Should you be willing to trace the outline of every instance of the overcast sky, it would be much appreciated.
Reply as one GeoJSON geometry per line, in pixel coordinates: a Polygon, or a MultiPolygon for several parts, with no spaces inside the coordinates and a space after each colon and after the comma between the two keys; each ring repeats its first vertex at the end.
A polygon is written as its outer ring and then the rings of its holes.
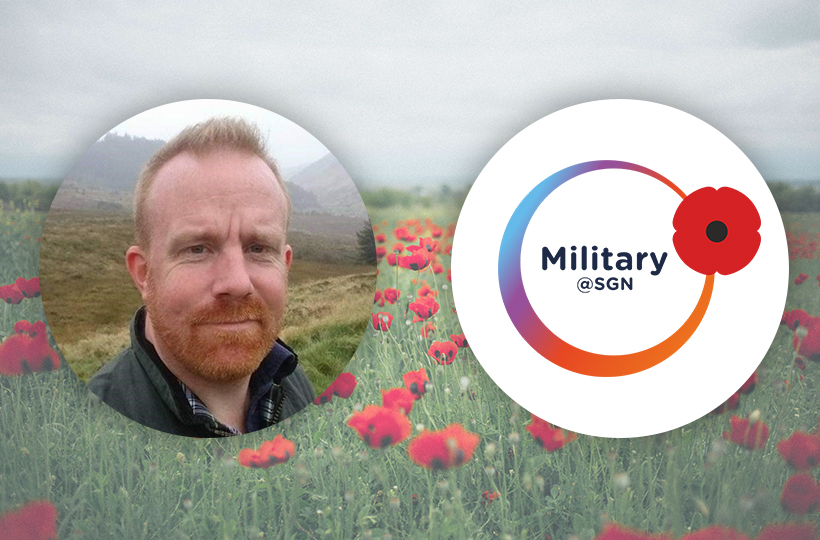
{"type": "Polygon", "coordinates": [[[475,2],[292,2],[244,2],[204,9],[200,1],[107,1],[74,3],[6,2],[0,9],[0,176],[62,177],[81,153],[110,129],[140,112],[170,102],[199,98],[222,98],[267,108],[305,128],[336,156],[359,185],[469,184],[504,142],[531,123],[556,110],[585,101],[610,98],[642,99],[677,107],[715,126],[739,146],[767,179],[820,179],[820,3],[815,0],[763,0],[663,2],[526,1],[481,7],[475,2]]]}
{"type": "Polygon", "coordinates": [[[186,127],[202,122],[213,117],[241,117],[258,126],[267,142],[269,153],[274,156],[280,169],[287,176],[324,157],[329,151],[320,141],[298,125],[283,117],[260,107],[234,101],[211,99],[194,99],[162,105],[136,115],[109,130],[120,135],[126,134],[151,139],[169,140],[186,127]]]}

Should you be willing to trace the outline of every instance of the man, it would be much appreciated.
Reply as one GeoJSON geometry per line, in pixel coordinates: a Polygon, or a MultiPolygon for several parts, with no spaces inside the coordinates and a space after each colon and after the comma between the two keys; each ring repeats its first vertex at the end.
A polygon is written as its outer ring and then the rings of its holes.
{"type": "Polygon", "coordinates": [[[274,161],[268,156],[259,129],[243,120],[220,118],[189,127],[163,146],[142,170],[134,193],[135,245],[126,250],[126,267],[144,302],[131,321],[131,345],[100,370],[88,385],[103,401],[126,416],[152,428],[180,435],[203,437],[235,435],[267,427],[302,409],[314,399],[314,391],[292,350],[278,339],[282,326],[293,249],[286,243],[291,201],[274,161]]]}

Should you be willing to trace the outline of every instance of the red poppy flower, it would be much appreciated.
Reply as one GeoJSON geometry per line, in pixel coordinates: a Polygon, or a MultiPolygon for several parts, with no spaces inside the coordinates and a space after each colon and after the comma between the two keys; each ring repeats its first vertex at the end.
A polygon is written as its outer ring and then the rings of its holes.
{"type": "Polygon", "coordinates": [[[434,299],[427,297],[421,297],[423,298],[418,298],[413,302],[408,305],[409,309],[415,313],[419,320],[425,320],[431,317],[437,313],[440,306],[434,299]]]}
{"type": "Polygon", "coordinates": [[[424,367],[416,371],[412,371],[408,372],[403,375],[403,380],[405,387],[413,393],[416,399],[418,399],[426,393],[426,389],[425,385],[429,380],[424,367]]]}
{"type": "Polygon", "coordinates": [[[567,444],[577,439],[577,434],[556,427],[531,413],[532,422],[525,428],[532,436],[537,444],[538,444],[548,452],[552,452],[562,448],[567,444]]]}
{"type": "Polygon", "coordinates": [[[780,501],[781,505],[785,511],[793,514],[804,515],[808,513],[817,511],[820,507],[820,487],[811,475],[803,473],[792,475],[787,481],[784,486],[780,501]]]}
{"type": "Polygon", "coordinates": [[[38,321],[31,323],[25,320],[21,320],[14,324],[14,332],[17,334],[27,334],[29,337],[34,338],[38,336],[45,336],[46,328],[44,321],[38,321]]]}
{"type": "Polygon", "coordinates": [[[417,398],[415,394],[406,388],[402,387],[396,387],[386,391],[382,389],[382,394],[383,406],[388,408],[397,409],[403,412],[403,414],[408,415],[411,411],[414,403],[417,398]]]}
{"type": "Polygon", "coordinates": [[[377,243],[384,243],[386,240],[386,236],[384,233],[380,233],[374,236],[376,237],[374,238],[377,243]]]}
{"type": "Polygon", "coordinates": [[[796,431],[787,439],[782,440],[777,443],[777,449],[782,458],[790,465],[798,470],[808,470],[820,464],[820,436],[799,431],[796,431]]]}
{"type": "Polygon", "coordinates": [[[749,540],[748,536],[732,528],[721,525],[713,525],[694,532],[683,535],[679,540],[749,540]]]}
{"type": "Polygon", "coordinates": [[[741,387],[738,391],[741,394],[747,394],[751,393],[754,389],[756,385],[757,381],[757,375],[756,370],[745,383],[741,387]]]}
{"type": "Polygon", "coordinates": [[[403,227],[397,227],[394,231],[394,236],[397,238],[406,242],[411,242],[415,241],[417,237],[408,231],[407,227],[401,226],[403,227]]]}
{"type": "Polygon", "coordinates": [[[385,301],[391,304],[395,304],[399,297],[402,292],[394,288],[386,288],[383,293],[385,301]]]}
{"type": "Polygon", "coordinates": [[[331,386],[335,395],[341,398],[346,399],[350,397],[357,385],[357,381],[354,375],[348,372],[342,372],[334,381],[331,386]]]}
{"type": "Polygon", "coordinates": [[[417,290],[417,297],[421,298],[422,297],[427,297],[434,298],[438,296],[438,292],[431,289],[429,285],[425,284],[417,290]]]}
{"type": "Polygon", "coordinates": [[[385,302],[383,298],[382,299],[383,294],[381,290],[376,290],[374,296],[374,304],[379,303],[381,307],[383,307],[385,302]]]}
{"type": "Polygon", "coordinates": [[[422,432],[409,443],[407,450],[408,455],[413,462],[425,468],[435,470],[445,470],[465,464],[472,459],[473,453],[481,438],[476,434],[468,432],[459,424],[452,424],[442,430],[422,432]]]}
{"type": "Polygon", "coordinates": [[[333,389],[331,385],[323,392],[316,397],[313,403],[316,405],[323,405],[331,401],[333,394],[333,389]]]}
{"type": "Polygon", "coordinates": [[[810,316],[807,312],[801,309],[797,309],[785,312],[781,320],[781,324],[786,324],[791,330],[795,330],[800,326],[805,327],[812,326],[818,322],[820,322],[820,318],[810,316]]]}
{"type": "Polygon", "coordinates": [[[804,273],[800,273],[796,279],[795,277],[794,283],[797,285],[801,284],[809,277],[808,275],[804,273]]]}
{"type": "Polygon", "coordinates": [[[768,524],[759,533],[755,540],[818,540],[814,526],[809,523],[783,523],[781,524],[768,524]]]}
{"type": "Polygon", "coordinates": [[[436,251],[439,246],[438,242],[429,237],[427,238],[419,238],[419,246],[425,249],[428,253],[432,253],[436,251]]]}
{"type": "Polygon", "coordinates": [[[434,238],[440,238],[444,231],[440,226],[433,224],[430,227],[431,236],[434,238]]]}
{"type": "Polygon", "coordinates": [[[384,246],[377,246],[376,251],[377,259],[380,261],[387,253],[386,247],[384,246]]]}
{"type": "Polygon", "coordinates": [[[18,509],[9,511],[0,516],[0,529],[5,540],[51,540],[57,538],[57,521],[58,513],[56,507],[48,500],[39,500],[30,502],[18,509]]]}
{"type": "Polygon", "coordinates": [[[295,453],[295,444],[280,434],[275,436],[273,440],[263,442],[258,450],[248,449],[244,449],[240,451],[238,459],[241,466],[253,468],[268,468],[275,465],[287,462],[295,453]]]}
{"type": "Polygon", "coordinates": [[[448,269],[446,277],[448,280],[452,282],[451,275],[451,269],[448,269]]]}
{"type": "Polygon", "coordinates": [[[16,286],[15,284],[9,285],[0,286],[0,298],[4,301],[9,304],[18,304],[25,298],[16,286]]]}
{"type": "Polygon", "coordinates": [[[798,357],[795,358],[794,365],[796,368],[802,371],[805,371],[806,367],[806,363],[804,358],[798,356],[798,357]]]}
{"type": "Polygon", "coordinates": [[[395,243],[392,247],[391,251],[395,253],[399,253],[403,252],[405,248],[404,244],[400,243],[395,243]]]}
{"type": "Polygon", "coordinates": [[[370,447],[378,449],[398,444],[409,436],[413,428],[406,416],[396,409],[373,405],[368,405],[363,411],[355,413],[348,421],[347,425],[356,431],[362,440],[370,447]]]}
{"type": "Polygon", "coordinates": [[[385,312],[380,312],[372,314],[372,324],[374,329],[380,331],[387,331],[390,327],[392,323],[393,318],[392,314],[385,312]]]}
{"type": "Polygon", "coordinates": [[[44,333],[40,334],[35,339],[24,333],[13,334],[0,344],[0,374],[12,376],[35,372],[50,371],[58,369],[60,365],[59,355],[52,349],[44,333]]]}
{"type": "Polygon", "coordinates": [[[397,260],[397,255],[394,253],[390,253],[392,254],[388,254],[386,258],[389,266],[396,266],[398,261],[397,260]]]}
{"type": "Polygon", "coordinates": [[[314,400],[314,404],[319,405],[329,403],[334,395],[344,399],[349,398],[357,385],[357,381],[353,373],[343,372],[329,385],[327,389],[323,392],[314,400]]]}
{"type": "Polygon", "coordinates": [[[448,365],[452,363],[458,350],[457,344],[449,341],[443,342],[434,341],[428,351],[428,354],[436,360],[440,365],[448,365]]]}
{"type": "Polygon", "coordinates": [[[801,338],[796,331],[793,340],[793,348],[799,355],[809,360],[816,361],[820,361],[820,325],[816,325],[809,321],[807,327],[807,333],[801,338]]]}
{"type": "Polygon", "coordinates": [[[736,410],[739,406],[740,394],[736,392],[725,402],[712,411],[711,410],[711,414],[719,415],[731,410],[736,410]]]}
{"type": "Polygon", "coordinates": [[[15,285],[24,297],[29,298],[34,298],[40,296],[40,281],[39,277],[27,280],[21,277],[15,280],[15,285]]]}
{"type": "Polygon", "coordinates": [[[427,267],[430,261],[427,254],[422,251],[418,251],[410,255],[398,257],[398,263],[400,267],[418,271],[422,270],[427,267]]]}
{"type": "Polygon", "coordinates": [[[464,333],[462,333],[457,335],[452,333],[450,336],[451,340],[460,348],[464,348],[469,347],[469,345],[464,333]]]}
{"type": "Polygon", "coordinates": [[[731,427],[731,431],[723,431],[723,438],[751,450],[763,448],[769,436],[769,428],[763,421],[758,421],[751,425],[749,419],[736,416],[732,416],[730,420],[731,427]]]}
{"type": "Polygon", "coordinates": [[[679,204],[673,219],[673,226],[676,231],[673,236],[673,243],[680,258],[688,267],[704,275],[711,275],[717,273],[728,275],[739,271],[751,262],[758,250],[761,240],[758,230],[761,225],[760,217],[752,201],[739,191],[726,187],[719,188],[705,187],[690,194],[679,204]]]}
{"type": "Polygon", "coordinates": [[[421,337],[428,338],[430,334],[434,333],[436,330],[436,326],[431,322],[426,322],[422,327],[420,331],[421,337]]]}
{"type": "Polygon", "coordinates": [[[485,500],[492,501],[496,500],[500,495],[501,494],[497,491],[489,492],[491,491],[485,491],[482,496],[485,500]]]}
{"type": "Polygon", "coordinates": [[[614,523],[608,523],[594,540],[673,540],[673,537],[667,534],[658,534],[654,535],[640,531],[623,527],[614,523]]]}
{"type": "Polygon", "coordinates": [[[482,495],[483,501],[481,501],[484,508],[485,508],[499,497],[500,493],[497,491],[484,491],[482,495]]]}

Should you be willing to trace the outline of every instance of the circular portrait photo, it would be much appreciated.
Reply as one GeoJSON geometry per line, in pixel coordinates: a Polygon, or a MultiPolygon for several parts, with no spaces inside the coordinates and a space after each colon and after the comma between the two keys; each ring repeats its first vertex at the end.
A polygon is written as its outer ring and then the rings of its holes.
{"type": "Polygon", "coordinates": [[[121,123],[95,142],[71,169],[58,190],[45,223],[40,254],[40,286],[47,322],[66,362],[97,397],[123,415],[153,429],[189,437],[216,437],[250,433],[278,423],[308,405],[337,378],[356,350],[369,322],[376,277],[373,230],[359,192],[341,164],[319,141],[291,121],[264,109],[231,101],[193,100],[157,107],[121,123]]]}

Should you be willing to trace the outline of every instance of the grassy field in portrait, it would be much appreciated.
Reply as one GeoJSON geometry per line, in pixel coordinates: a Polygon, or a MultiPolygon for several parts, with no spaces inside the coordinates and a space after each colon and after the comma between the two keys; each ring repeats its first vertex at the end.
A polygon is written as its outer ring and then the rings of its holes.
{"type": "MultiPolygon", "coordinates": [[[[55,210],[48,214],[41,242],[40,274],[46,313],[54,336],[69,364],[83,381],[87,381],[104,363],[129,344],[128,323],[142,302],[124,266],[124,252],[133,243],[132,222],[129,214],[91,210],[55,210]]],[[[294,262],[290,273],[289,304],[283,339],[296,350],[318,393],[324,389],[338,374],[354,353],[369,319],[369,306],[375,284],[373,266],[357,262],[356,228],[365,224],[339,217],[295,215],[289,240],[294,248],[294,262]]]]}
{"type": "MultiPolygon", "coordinates": [[[[370,212],[389,251],[397,241],[409,246],[443,228],[436,260],[442,273],[391,266],[387,256],[380,263],[377,290],[398,289],[398,299],[372,305],[386,329],[377,332],[371,323],[346,370],[357,378],[355,389],[342,389],[325,404],[311,407],[269,430],[235,438],[199,440],[161,434],[125,419],[92,398],[70,369],[0,378],[0,516],[34,500],[47,500],[57,508],[59,538],[184,539],[414,539],[431,538],[591,540],[610,522],[675,539],[716,524],[735,528],[752,540],[771,524],[817,527],[819,516],[813,503],[802,516],[799,502],[817,496],[812,489],[782,494],[795,471],[780,455],[777,445],[797,432],[818,433],[820,364],[809,361],[803,370],[792,347],[793,331],[782,325],[758,370],[756,388],[738,397],[737,409],[705,417],[679,429],[647,438],[605,439],[553,431],[510,400],[484,373],[469,347],[447,348],[462,334],[448,281],[450,233],[458,207],[383,208],[370,212]],[[360,432],[346,425],[372,413],[370,405],[382,403],[384,390],[405,386],[405,376],[422,369],[430,381],[407,415],[379,411],[360,432]],[[296,450],[268,468],[245,467],[254,449],[280,435],[293,442],[296,450]],[[766,425],[770,433],[745,448],[728,440],[732,415],[766,425]],[[437,439],[435,432],[454,424],[458,433],[437,439]],[[437,350],[455,350],[452,361],[434,357],[437,350]],[[396,233],[416,236],[416,240],[396,240],[396,233]]],[[[786,310],[800,309],[820,317],[820,261],[815,250],[820,240],[820,214],[785,214],[784,219],[794,253],[786,310]],[[793,284],[800,272],[810,276],[802,285],[793,284]]],[[[38,213],[0,214],[0,285],[37,274],[37,243],[23,241],[24,235],[39,237],[38,213]]],[[[17,320],[42,320],[42,305],[37,298],[14,305],[2,304],[0,331],[10,335],[17,320]]],[[[331,277],[309,282],[327,288],[339,286],[331,277]]],[[[810,469],[804,482],[813,485],[818,469],[810,469]]],[[[793,450],[791,458],[807,457],[793,450]]]]}

